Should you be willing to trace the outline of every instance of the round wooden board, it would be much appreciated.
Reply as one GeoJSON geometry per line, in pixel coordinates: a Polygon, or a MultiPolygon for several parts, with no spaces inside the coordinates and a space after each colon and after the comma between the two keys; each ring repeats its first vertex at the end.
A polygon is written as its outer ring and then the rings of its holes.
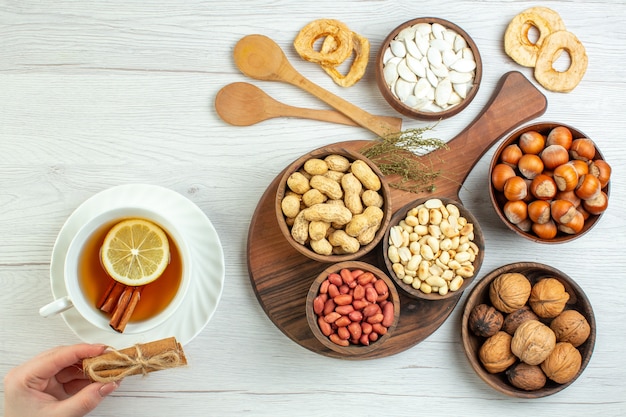
{"type": "MultiPolygon", "coordinates": [[[[305,310],[306,295],[312,281],[327,265],[311,260],[293,249],[281,234],[274,209],[274,201],[281,174],[274,179],[260,199],[250,225],[247,246],[247,257],[250,279],[258,301],[272,322],[289,338],[311,351],[331,357],[346,359],[317,341],[308,327],[305,310]]],[[[443,168],[447,174],[435,180],[436,196],[447,197],[459,201],[458,194],[464,180],[480,157],[507,131],[545,112],[546,108],[546,99],[520,72],[510,72],[503,76],[494,95],[483,111],[464,131],[448,142],[448,148],[431,153],[434,169],[443,168]]],[[[384,357],[401,352],[419,343],[440,327],[453,311],[461,296],[439,301],[417,300],[400,293],[401,314],[398,325],[393,335],[379,349],[351,359],[370,359],[384,357]]],[[[418,194],[392,189],[392,209],[396,209],[418,198],[427,196],[427,193],[418,194]]],[[[380,243],[371,253],[360,259],[386,270],[380,243]]],[[[350,141],[334,144],[357,152],[367,145],[370,141],[350,141]]],[[[396,178],[388,177],[391,182],[396,178]]]]}

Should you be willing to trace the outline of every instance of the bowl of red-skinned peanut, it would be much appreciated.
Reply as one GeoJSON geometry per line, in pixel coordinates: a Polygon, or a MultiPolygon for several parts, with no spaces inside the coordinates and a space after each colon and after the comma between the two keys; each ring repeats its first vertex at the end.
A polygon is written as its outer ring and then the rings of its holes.
{"type": "Polygon", "coordinates": [[[309,326],[314,336],[322,345],[335,352],[343,354],[346,358],[370,352],[381,347],[390,336],[398,323],[400,311],[400,302],[397,290],[390,278],[381,270],[368,263],[357,261],[347,261],[328,266],[316,277],[309,290],[306,301],[306,315],[309,326]]]}

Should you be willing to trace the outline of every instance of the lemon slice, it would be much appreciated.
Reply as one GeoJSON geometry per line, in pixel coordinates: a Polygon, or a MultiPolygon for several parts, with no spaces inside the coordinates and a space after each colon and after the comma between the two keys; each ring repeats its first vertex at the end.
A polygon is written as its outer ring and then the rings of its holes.
{"type": "Polygon", "coordinates": [[[154,223],[141,219],[129,219],[116,224],[106,235],[100,253],[102,265],[108,274],[115,280],[125,285],[134,286],[144,285],[154,281],[162,275],[169,262],[170,256],[168,239],[164,231],[154,223]]]}

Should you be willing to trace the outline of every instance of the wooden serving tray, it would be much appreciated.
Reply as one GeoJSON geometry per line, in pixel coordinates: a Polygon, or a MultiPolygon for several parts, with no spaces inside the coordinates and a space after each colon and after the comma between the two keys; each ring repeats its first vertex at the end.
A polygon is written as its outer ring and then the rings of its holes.
{"type": "MultiPolygon", "coordinates": [[[[281,174],[274,179],[260,199],[250,225],[247,246],[247,257],[250,280],[258,301],[270,319],[284,334],[297,343],[314,352],[331,357],[344,358],[339,354],[330,350],[317,341],[308,327],[305,310],[305,300],[312,281],[328,265],[311,260],[293,249],[280,232],[276,218],[274,201],[281,174]]],[[[460,202],[458,194],[465,179],[477,161],[503,134],[519,125],[544,113],[547,107],[547,99],[520,72],[510,72],[503,75],[491,99],[485,108],[465,130],[448,142],[448,148],[431,152],[434,170],[441,169],[446,173],[435,180],[436,196],[451,198],[460,202]]],[[[378,349],[350,359],[370,359],[389,356],[403,351],[419,343],[440,327],[449,316],[462,295],[438,301],[412,299],[400,292],[401,313],[397,328],[391,337],[378,349]]],[[[430,196],[427,192],[417,194],[391,189],[391,204],[394,211],[417,198],[430,196]]],[[[382,255],[381,243],[371,253],[360,259],[386,270],[382,255]]],[[[357,152],[366,146],[370,141],[349,141],[333,144],[357,152]]],[[[393,181],[397,179],[390,176],[389,180],[393,181]]]]}

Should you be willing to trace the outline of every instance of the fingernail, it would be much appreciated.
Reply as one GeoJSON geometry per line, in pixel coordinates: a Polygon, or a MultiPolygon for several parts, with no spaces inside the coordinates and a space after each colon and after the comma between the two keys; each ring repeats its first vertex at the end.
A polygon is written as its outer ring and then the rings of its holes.
{"type": "Polygon", "coordinates": [[[101,397],[106,397],[117,389],[119,385],[115,382],[109,382],[111,383],[107,383],[100,387],[98,391],[101,397]]]}

